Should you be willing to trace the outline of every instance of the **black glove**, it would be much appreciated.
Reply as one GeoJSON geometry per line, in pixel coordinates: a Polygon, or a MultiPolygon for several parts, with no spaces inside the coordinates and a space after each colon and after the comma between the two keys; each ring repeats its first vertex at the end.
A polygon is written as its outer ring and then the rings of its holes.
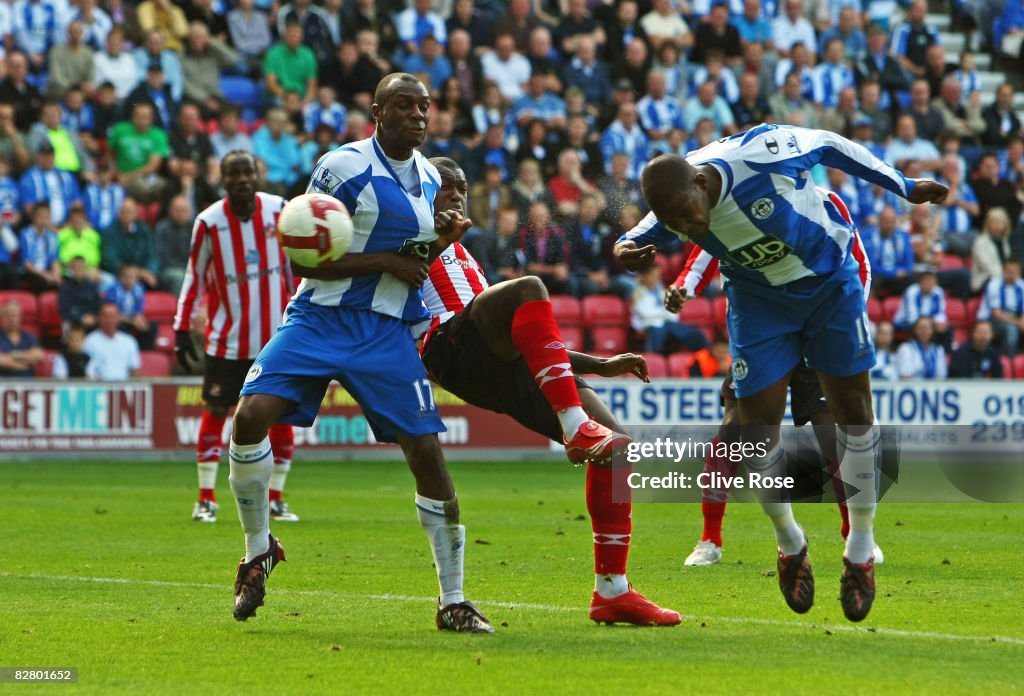
{"type": "Polygon", "coordinates": [[[191,367],[188,361],[198,362],[199,358],[195,350],[190,332],[186,330],[180,330],[175,332],[175,348],[174,350],[177,361],[186,372],[191,373],[191,367]]]}

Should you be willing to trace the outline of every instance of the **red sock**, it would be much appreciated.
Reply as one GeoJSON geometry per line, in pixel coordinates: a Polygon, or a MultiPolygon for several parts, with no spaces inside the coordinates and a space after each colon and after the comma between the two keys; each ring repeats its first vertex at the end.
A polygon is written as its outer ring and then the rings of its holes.
{"type": "Polygon", "coordinates": [[[841,532],[842,537],[845,541],[850,532],[850,527],[848,510],[845,501],[845,490],[841,477],[838,473],[838,463],[830,459],[826,459],[826,470],[831,477],[833,488],[837,497],[837,502],[842,519],[841,532]]]}
{"type": "MultiPolygon", "coordinates": [[[[212,462],[219,462],[222,448],[222,435],[225,421],[225,417],[217,417],[208,411],[204,410],[201,419],[196,449],[197,463],[212,462]]],[[[215,501],[215,493],[214,488],[201,487],[199,491],[199,499],[215,501]]]]}
{"type": "Polygon", "coordinates": [[[586,479],[586,498],[588,510],[591,517],[594,542],[595,573],[599,575],[625,575],[631,532],[631,502],[614,503],[613,492],[617,487],[620,492],[630,492],[626,482],[632,467],[618,468],[604,467],[588,464],[586,479]]]}
{"type": "Polygon", "coordinates": [[[294,452],[294,432],[293,427],[289,424],[276,423],[269,430],[269,437],[274,458],[274,464],[280,464],[286,462],[291,462],[294,452]]]}
{"type": "Polygon", "coordinates": [[[556,413],[574,406],[582,406],[566,350],[553,316],[550,301],[538,300],[525,303],[517,309],[512,321],[511,332],[512,341],[523,357],[547,401],[556,413]]]}
{"type": "MultiPolygon", "coordinates": [[[[717,479],[714,487],[706,487],[702,489],[702,501],[701,508],[704,528],[701,541],[711,541],[719,547],[723,547],[722,532],[722,525],[726,508],[729,489],[717,479]]],[[[708,453],[705,460],[704,473],[712,473],[724,476],[734,476],[738,468],[738,464],[718,457],[715,452],[721,440],[716,436],[711,442],[712,448],[708,453]]]]}

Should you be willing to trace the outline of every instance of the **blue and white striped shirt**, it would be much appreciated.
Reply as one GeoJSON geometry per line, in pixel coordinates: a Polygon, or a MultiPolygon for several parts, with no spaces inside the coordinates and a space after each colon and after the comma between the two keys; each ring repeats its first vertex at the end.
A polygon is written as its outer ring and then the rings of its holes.
{"type": "Polygon", "coordinates": [[[325,108],[318,102],[313,102],[303,107],[303,122],[305,131],[310,134],[314,133],[319,125],[325,124],[331,127],[338,136],[345,134],[347,127],[347,111],[344,106],[335,102],[325,108]]]}
{"type": "Polygon", "coordinates": [[[46,199],[50,205],[53,224],[60,226],[65,220],[69,209],[72,202],[80,198],[80,192],[77,178],[69,172],[59,169],[43,170],[35,165],[23,174],[19,182],[22,205],[31,205],[46,199]]]}
{"type": "MultiPolygon", "coordinates": [[[[731,281],[761,293],[809,277],[828,278],[841,272],[856,272],[857,267],[849,253],[855,229],[831,198],[834,194],[814,186],[808,171],[818,163],[840,169],[852,176],[862,177],[907,197],[913,189],[913,182],[851,141],[828,131],[763,124],[743,133],[721,139],[689,155],[686,159],[692,166],[710,165],[718,171],[722,180],[721,196],[710,212],[710,232],[695,241],[719,261],[722,273],[731,281]]],[[[686,235],[670,230],[651,213],[618,241],[632,240],[640,247],[651,243],[661,248],[677,238],[685,240],[686,235]]]]}
{"type": "Polygon", "coordinates": [[[130,319],[143,311],[145,298],[145,289],[139,281],[132,288],[127,289],[119,282],[111,286],[106,292],[104,296],[105,301],[116,304],[119,309],[123,319],[130,319]]]}
{"type": "MultiPolygon", "coordinates": [[[[326,193],[340,199],[353,217],[353,239],[348,252],[355,253],[414,251],[423,251],[437,236],[434,225],[434,199],[440,188],[440,174],[419,152],[412,153],[419,182],[419,195],[408,194],[375,137],[339,147],[323,156],[313,171],[307,191],[326,193]]],[[[422,321],[428,317],[418,289],[412,288],[392,275],[384,273],[340,280],[303,279],[293,299],[328,306],[345,306],[353,309],[374,311],[410,322],[422,321]]]]}
{"type": "Polygon", "coordinates": [[[56,232],[51,229],[45,230],[41,236],[33,225],[22,229],[19,238],[19,254],[22,265],[29,262],[39,269],[48,271],[53,264],[59,260],[59,244],[56,232]]]}
{"type": "Polygon", "coordinates": [[[929,293],[924,293],[919,283],[913,283],[904,293],[899,307],[893,320],[893,325],[902,330],[913,326],[920,317],[927,317],[938,323],[947,323],[946,308],[946,298],[943,290],[937,286],[929,293]]]}
{"type": "Polygon", "coordinates": [[[1024,316],[1024,280],[1018,279],[1014,285],[1007,285],[1002,277],[993,277],[987,284],[977,316],[977,320],[991,320],[993,310],[1000,310],[1016,317],[1024,316]]]}
{"type": "Polygon", "coordinates": [[[26,0],[20,0],[13,6],[13,30],[16,45],[21,49],[29,53],[47,55],[50,48],[56,43],[59,21],[57,9],[54,3],[45,1],[33,2],[26,0]]]}
{"type": "Polygon", "coordinates": [[[832,108],[837,105],[840,91],[848,87],[855,87],[855,77],[853,71],[847,66],[842,64],[836,65],[828,63],[823,63],[813,68],[813,81],[814,85],[812,101],[827,108],[832,108]]]}
{"type": "Polygon", "coordinates": [[[648,95],[643,97],[637,104],[637,108],[639,119],[643,128],[649,131],[669,131],[673,129],[685,129],[682,108],[676,99],[668,96],[657,100],[648,95]]]}
{"type": "Polygon", "coordinates": [[[89,183],[86,188],[84,194],[84,204],[87,217],[91,226],[102,233],[116,221],[120,207],[126,196],[125,188],[116,182],[103,187],[97,184],[89,183]]]}
{"type": "MultiPolygon", "coordinates": [[[[972,218],[967,211],[958,205],[941,208],[940,223],[941,232],[964,233],[970,230],[972,226],[972,218]]],[[[965,182],[961,180],[956,192],[957,197],[961,200],[968,203],[978,203],[977,198],[972,188],[965,182]]],[[[939,184],[950,185],[944,179],[938,178],[939,184]]]]}

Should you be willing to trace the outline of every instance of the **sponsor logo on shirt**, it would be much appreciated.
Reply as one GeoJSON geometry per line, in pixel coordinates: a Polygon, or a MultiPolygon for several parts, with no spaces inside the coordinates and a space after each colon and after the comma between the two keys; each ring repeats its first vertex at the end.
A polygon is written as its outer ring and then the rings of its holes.
{"type": "Polygon", "coordinates": [[[765,142],[766,147],[771,154],[778,154],[779,150],[779,146],[777,140],[774,138],[768,138],[765,142]]]}
{"type": "Polygon", "coordinates": [[[250,249],[245,252],[245,261],[247,265],[257,265],[260,260],[258,251],[254,249],[250,249]]]}
{"type": "Polygon", "coordinates": [[[766,235],[761,238],[747,245],[729,252],[730,257],[739,265],[750,270],[759,270],[784,258],[794,252],[791,247],[772,235],[766,235]]]}
{"type": "Polygon", "coordinates": [[[258,364],[254,364],[250,369],[247,374],[244,381],[247,383],[253,381],[259,377],[262,373],[262,366],[258,364]]]}
{"type": "Polygon", "coordinates": [[[798,144],[797,139],[795,135],[789,135],[786,140],[786,144],[790,154],[797,154],[802,152],[798,144]]]}
{"type": "Polygon", "coordinates": [[[311,178],[311,186],[318,191],[324,192],[333,195],[340,184],[340,180],[325,167],[319,166],[314,172],[311,178]]]}

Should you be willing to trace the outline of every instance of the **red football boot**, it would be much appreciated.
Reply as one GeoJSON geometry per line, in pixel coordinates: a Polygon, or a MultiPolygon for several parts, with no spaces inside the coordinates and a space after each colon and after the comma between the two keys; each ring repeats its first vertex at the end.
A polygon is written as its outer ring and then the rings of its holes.
{"type": "Polygon", "coordinates": [[[632,442],[631,438],[624,434],[614,432],[593,420],[587,420],[577,431],[571,440],[565,444],[566,452],[569,460],[574,463],[581,464],[588,462],[597,462],[607,459],[616,451],[623,448],[632,442]]]}
{"type": "Polygon", "coordinates": [[[605,598],[596,592],[593,593],[590,609],[590,619],[598,623],[603,622],[610,625],[617,622],[626,623],[642,626],[673,626],[682,623],[680,614],[672,610],[662,608],[651,602],[631,588],[628,592],[610,599],[605,598]]]}

